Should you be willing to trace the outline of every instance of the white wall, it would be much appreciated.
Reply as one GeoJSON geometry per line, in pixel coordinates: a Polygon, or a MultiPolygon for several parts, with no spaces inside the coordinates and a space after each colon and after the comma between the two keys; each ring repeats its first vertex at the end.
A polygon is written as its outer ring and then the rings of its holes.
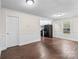
{"type": "Polygon", "coordinates": [[[1,53],[1,52],[4,48],[4,43],[3,43],[5,35],[3,33],[3,23],[2,16],[2,12],[1,8],[2,10],[1,5],[1,0],[0,1],[0,55],[1,53]]]}
{"type": "Polygon", "coordinates": [[[78,18],[76,17],[71,17],[73,18],[60,19],[53,22],[53,25],[54,29],[53,27],[54,33],[54,37],[57,37],[66,39],[73,40],[77,41],[78,39],[78,18]],[[63,31],[63,23],[66,22],[69,21],[70,23],[70,34],[64,34],[63,31]]]}
{"type": "MultiPolygon", "coordinates": [[[[7,16],[15,16],[19,17],[19,45],[21,45],[28,44],[33,42],[40,41],[40,17],[28,14],[16,11],[8,9],[3,8],[2,10],[3,14],[4,28],[6,28],[6,22],[7,16]]],[[[6,29],[4,31],[6,34],[6,29]]],[[[6,39],[5,40],[6,42],[6,39]]]]}
{"type": "Polygon", "coordinates": [[[34,42],[42,40],[40,38],[40,17],[38,17],[36,16],[23,14],[21,18],[20,16],[20,43],[21,41],[20,45],[26,44],[34,42]]]}
{"type": "Polygon", "coordinates": [[[40,24],[41,26],[45,25],[52,24],[52,21],[50,20],[40,20],[40,24]]]}
{"type": "Polygon", "coordinates": [[[40,25],[42,26],[43,25],[52,24],[53,19],[52,21],[52,19],[44,18],[40,18],[40,25]]]}
{"type": "Polygon", "coordinates": [[[0,1],[0,55],[1,53],[1,39],[2,41],[1,33],[2,35],[1,30],[1,0],[0,1]]]}
{"type": "Polygon", "coordinates": [[[3,31],[4,31],[3,28],[3,23],[2,14],[1,1],[1,0],[0,1],[0,55],[1,53],[1,52],[4,48],[5,50],[5,35],[3,31]]]}

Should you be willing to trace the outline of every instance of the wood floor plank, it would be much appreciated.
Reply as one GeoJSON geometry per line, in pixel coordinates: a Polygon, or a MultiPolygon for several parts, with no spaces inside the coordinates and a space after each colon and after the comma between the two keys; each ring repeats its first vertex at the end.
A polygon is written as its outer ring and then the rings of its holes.
{"type": "Polygon", "coordinates": [[[77,58],[78,56],[78,42],[74,41],[66,40],[58,38],[43,38],[45,39],[41,38],[43,39],[39,42],[37,42],[29,44],[22,46],[15,47],[9,48],[6,50],[2,52],[2,59],[79,59],[77,58]]]}

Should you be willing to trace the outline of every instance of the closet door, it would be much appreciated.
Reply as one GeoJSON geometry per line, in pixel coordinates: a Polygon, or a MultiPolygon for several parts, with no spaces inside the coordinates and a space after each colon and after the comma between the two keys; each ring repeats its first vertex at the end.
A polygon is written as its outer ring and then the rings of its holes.
{"type": "Polygon", "coordinates": [[[18,36],[19,30],[19,18],[17,17],[12,16],[8,16],[6,20],[6,43],[7,47],[10,47],[15,46],[19,44],[19,34],[18,36]]]}

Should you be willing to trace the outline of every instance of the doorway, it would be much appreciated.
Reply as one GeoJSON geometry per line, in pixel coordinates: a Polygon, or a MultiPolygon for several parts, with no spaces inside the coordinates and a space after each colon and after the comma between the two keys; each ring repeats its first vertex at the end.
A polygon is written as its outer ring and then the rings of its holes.
{"type": "Polygon", "coordinates": [[[19,44],[19,33],[18,35],[19,31],[19,18],[15,16],[8,16],[6,20],[6,43],[7,47],[10,47],[15,46],[19,44]]]}
{"type": "Polygon", "coordinates": [[[40,24],[41,28],[40,32],[41,34],[41,39],[43,37],[52,38],[53,36],[53,30],[52,21],[50,20],[40,20],[40,24]]]}

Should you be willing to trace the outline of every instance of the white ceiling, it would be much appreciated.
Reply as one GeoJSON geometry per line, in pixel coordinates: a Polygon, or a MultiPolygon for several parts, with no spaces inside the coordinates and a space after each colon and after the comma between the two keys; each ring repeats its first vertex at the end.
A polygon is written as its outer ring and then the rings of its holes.
{"type": "Polygon", "coordinates": [[[61,18],[66,17],[77,16],[78,5],[77,7],[78,0],[36,0],[36,4],[34,6],[28,7],[25,2],[25,0],[2,0],[2,7],[7,8],[8,8],[20,11],[32,14],[43,17],[50,18],[61,18]],[[63,14],[63,15],[62,16],[62,14],[63,14]]]}

